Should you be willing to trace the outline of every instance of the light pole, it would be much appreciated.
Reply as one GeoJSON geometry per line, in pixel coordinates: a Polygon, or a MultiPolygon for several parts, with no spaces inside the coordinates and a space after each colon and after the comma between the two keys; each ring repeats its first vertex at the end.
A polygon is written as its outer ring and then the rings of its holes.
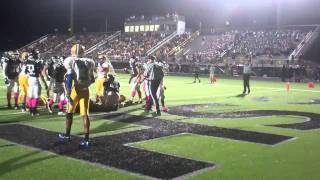
{"type": "Polygon", "coordinates": [[[70,0],[70,34],[73,35],[74,31],[74,0],[70,0]]]}
{"type": "Polygon", "coordinates": [[[276,4],[276,20],[277,28],[281,28],[280,27],[282,23],[281,21],[282,11],[282,0],[279,0],[275,2],[276,4]]]}

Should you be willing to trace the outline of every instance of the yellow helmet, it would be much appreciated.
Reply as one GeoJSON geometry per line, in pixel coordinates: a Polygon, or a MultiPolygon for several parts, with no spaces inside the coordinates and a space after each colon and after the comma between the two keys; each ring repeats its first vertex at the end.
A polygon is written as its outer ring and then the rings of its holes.
{"type": "Polygon", "coordinates": [[[85,47],[79,44],[76,44],[72,46],[71,51],[71,56],[73,56],[78,57],[83,55],[85,51],[85,47]]]}
{"type": "Polygon", "coordinates": [[[22,61],[24,61],[28,59],[29,55],[29,53],[27,52],[23,52],[23,54],[22,52],[20,56],[22,61]]]}

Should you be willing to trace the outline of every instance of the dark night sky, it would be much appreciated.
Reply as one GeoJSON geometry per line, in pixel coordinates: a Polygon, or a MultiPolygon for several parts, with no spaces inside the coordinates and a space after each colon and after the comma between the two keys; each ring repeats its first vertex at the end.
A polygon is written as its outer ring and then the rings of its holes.
{"type": "MultiPolygon", "coordinates": [[[[180,14],[186,16],[187,26],[190,28],[196,28],[201,20],[204,26],[221,26],[225,20],[229,20],[232,24],[240,26],[247,26],[253,19],[257,20],[257,24],[275,25],[276,14],[275,2],[280,0],[205,0],[75,0],[75,30],[79,32],[84,26],[89,31],[96,32],[105,31],[105,18],[108,17],[108,27],[109,31],[122,30],[123,26],[124,18],[133,15],[143,15],[147,16],[156,15],[164,15],[169,12],[172,13],[176,11],[180,14]]],[[[69,0],[2,0],[0,14],[1,21],[0,36],[0,51],[19,47],[41,36],[49,33],[53,33],[55,28],[59,29],[59,32],[67,32],[69,25],[69,0]]],[[[320,0],[285,0],[281,9],[282,22],[286,24],[305,24],[320,23],[320,0]]]]}

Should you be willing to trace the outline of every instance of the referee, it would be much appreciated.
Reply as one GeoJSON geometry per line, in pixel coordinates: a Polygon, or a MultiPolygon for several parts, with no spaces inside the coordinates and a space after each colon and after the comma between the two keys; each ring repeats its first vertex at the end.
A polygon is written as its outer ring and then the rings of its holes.
{"type": "Polygon", "coordinates": [[[145,70],[144,75],[145,77],[148,81],[148,85],[149,93],[152,99],[147,105],[145,111],[148,112],[151,110],[153,104],[157,105],[156,106],[157,115],[161,115],[161,110],[160,112],[159,104],[157,96],[157,91],[161,82],[162,82],[164,75],[164,71],[163,73],[162,67],[156,60],[155,56],[150,56],[148,59],[148,64],[145,70]]]}
{"type": "Polygon", "coordinates": [[[252,63],[250,59],[249,61],[247,61],[243,68],[243,86],[244,84],[243,94],[246,94],[247,91],[249,95],[250,93],[250,76],[252,72],[252,63]]]}

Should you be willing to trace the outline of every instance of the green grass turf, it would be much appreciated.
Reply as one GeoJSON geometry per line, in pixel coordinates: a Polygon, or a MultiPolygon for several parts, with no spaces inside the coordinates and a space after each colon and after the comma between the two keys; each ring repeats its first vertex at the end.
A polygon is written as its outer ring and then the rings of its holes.
{"type": "MultiPolygon", "coordinates": [[[[306,119],[300,117],[286,116],[276,116],[256,118],[234,119],[185,118],[164,113],[160,118],[169,120],[223,127],[285,135],[296,137],[294,140],[271,146],[227,139],[189,134],[184,134],[131,144],[131,146],[198,160],[209,161],[216,163],[217,167],[191,177],[197,179],[320,179],[320,174],[318,170],[320,166],[320,142],[319,144],[320,134],[319,130],[302,131],[298,130],[278,128],[264,125],[302,122],[306,119]]],[[[236,106],[221,106],[198,109],[199,112],[224,112],[254,110],[287,110],[319,113],[319,105],[308,105],[288,104],[296,102],[304,102],[314,99],[319,98],[320,88],[309,89],[306,83],[292,83],[290,92],[286,92],[285,83],[279,82],[257,81],[251,81],[251,94],[244,97],[237,97],[242,91],[242,80],[235,80],[219,79],[217,83],[212,85],[208,83],[208,78],[202,78],[202,84],[192,84],[192,77],[167,76],[164,81],[167,88],[165,92],[167,106],[190,104],[214,103],[231,104],[236,106]],[[258,102],[253,99],[258,97],[269,97],[273,100],[267,102],[258,102]]],[[[106,168],[102,168],[94,164],[84,163],[44,152],[37,151],[21,145],[12,145],[8,142],[0,140],[0,179],[89,179],[128,179],[140,178],[131,174],[119,172],[106,168]],[[46,173],[37,173],[42,171],[46,173]]],[[[34,118],[16,111],[0,108],[0,123],[14,122],[57,131],[64,131],[64,118],[50,115],[44,111],[40,117],[34,118]]],[[[137,130],[148,127],[130,124],[113,122],[108,120],[100,120],[92,116],[92,123],[93,136],[107,135],[137,130]]],[[[127,83],[129,75],[119,73],[117,77],[121,84],[121,93],[129,97],[130,93],[130,87],[127,83]]],[[[120,112],[126,112],[137,115],[145,115],[139,105],[119,109],[120,112]]],[[[82,135],[82,123],[79,119],[79,116],[75,116],[75,123],[73,129],[73,134],[82,135]]],[[[0,86],[0,106],[5,106],[5,88],[1,81],[0,86]]],[[[94,85],[90,90],[94,93],[94,85]]],[[[95,97],[92,92],[90,97],[95,97]]]]}
{"type": "Polygon", "coordinates": [[[28,147],[23,146],[14,144],[1,140],[0,141],[0,150],[1,154],[0,159],[0,179],[13,179],[17,180],[34,179],[102,179],[142,179],[135,177],[131,176],[123,172],[118,172],[113,170],[109,168],[98,166],[100,165],[91,164],[57,155],[32,149],[28,147]]]}

